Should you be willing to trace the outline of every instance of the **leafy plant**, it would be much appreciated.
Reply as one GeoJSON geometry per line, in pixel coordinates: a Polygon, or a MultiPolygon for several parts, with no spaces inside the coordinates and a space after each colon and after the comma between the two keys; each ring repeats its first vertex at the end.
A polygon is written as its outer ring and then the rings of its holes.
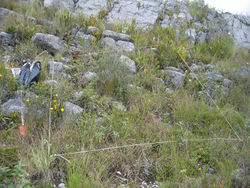
{"type": "Polygon", "coordinates": [[[98,73],[97,88],[101,94],[105,94],[110,96],[125,97],[125,93],[127,86],[133,82],[134,78],[134,76],[129,70],[120,60],[120,54],[114,51],[107,51],[102,54],[102,55],[98,61],[98,73]]]}
{"type": "Polygon", "coordinates": [[[234,43],[233,39],[228,36],[224,35],[217,35],[217,37],[209,42],[208,44],[208,48],[212,55],[220,59],[227,59],[231,57],[233,57],[234,53],[234,43]]]}

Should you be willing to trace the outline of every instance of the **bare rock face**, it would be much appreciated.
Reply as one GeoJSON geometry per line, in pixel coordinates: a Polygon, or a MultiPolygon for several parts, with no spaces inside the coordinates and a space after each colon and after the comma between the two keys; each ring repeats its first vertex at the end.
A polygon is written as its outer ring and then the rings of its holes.
{"type": "Polygon", "coordinates": [[[131,0],[120,0],[120,1],[114,4],[112,9],[107,16],[107,23],[124,23],[125,21],[128,23],[132,23],[132,20],[135,19],[138,27],[141,27],[146,28],[147,26],[154,25],[158,17],[159,11],[160,13],[162,6],[163,8],[163,4],[161,1],[143,0],[139,1],[131,0]]]}
{"type": "MultiPolygon", "coordinates": [[[[219,13],[212,9],[204,19],[206,21],[202,22],[195,16],[192,16],[188,4],[182,1],[172,0],[165,1],[161,0],[121,0],[117,1],[97,0],[80,0],[74,4],[73,0],[44,0],[44,5],[56,8],[62,8],[74,12],[81,12],[88,17],[92,15],[96,17],[98,16],[100,12],[104,13],[104,21],[108,24],[120,24],[127,23],[131,24],[134,20],[138,28],[147,28],[148,26],[152,26],[158,23],[163,27],[172,27],[176,29],[176,36],[180,36],[181,34],[180,30],[186,25],[190,25],[190,28],[187,28],[186,33],[188,40],[193,44],[199,44],[204,41],[208,41],[216,37],[218,33],[227,34],[232,37],[237,45],[248,48],[250,49],[250,16],[241,16],[228,13],[219,13]]],[[[125,35],[117,35],[117,33],[110,31],[104,31],[103,36],[111,38],[116,41],[118,40],[130,42],[130,38],[125,35]]],[[[1,21],[1,9],[0,11],[0,23],[1,21]]]]}
{"type": "Polygon", "coordinates": [[[97,16],[100,11],[108,9],[107,8],[107,1],[105,0],[79,0],[75,5],[73,1],[74,0],[44,0],[44,6],[47,7],[49,6],[55,8],[61,8],[65,9],[69,11],[83,12],[85,16],[89,17],[90,16],[92,15],[97,16]]]}
{"type": "Polygon", "coordinates": [[[222,16],[225,20],[226,20],[227,24],[226,26],[230,33],[234,39],[237,45],[248,48],[250,49],[250,16],[241,16],[235,15],[228,13],[222,14],[222,16]]]}
{"type": "Polygon", "coordinates": [[[53,35],[40,33],[36,33],[32,38],[32,41],[36,43],[36,45],[54,55],[63,50],[64,48],[64,42],[58,37],[53,35]]]}

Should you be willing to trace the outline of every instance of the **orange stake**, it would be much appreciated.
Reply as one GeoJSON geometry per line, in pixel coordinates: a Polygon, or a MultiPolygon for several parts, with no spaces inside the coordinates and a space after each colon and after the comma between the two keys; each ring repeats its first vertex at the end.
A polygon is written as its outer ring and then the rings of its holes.
{"type": "Polygon", "coordinates": [[[19,131],[20,135],[25,136],[26,136],[28,126],[26,125],[24,125],[24,117],[22,113],[21,115],[21,119],[22,125],[19,126],[19,131]]]}

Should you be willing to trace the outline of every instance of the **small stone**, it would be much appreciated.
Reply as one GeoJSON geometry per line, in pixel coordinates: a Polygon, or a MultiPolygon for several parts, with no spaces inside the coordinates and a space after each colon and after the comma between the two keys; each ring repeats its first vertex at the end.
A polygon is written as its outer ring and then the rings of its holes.
{"type": "Polygon", "coordinates": [[[81,92],[75,92],[74,96],[76,100],[80,100],[80,99],[83,95],[84,94],[83,91],[79,91],[81,92]]]}
{"type": "Polygon", "coordinates": [[[38,25],[47,26],[51,26],[52,24],[52,22],[46,19],[42,19],[38,20],[38,24],[37,22],[38,25]]]}
{"type": "Polygon", "coordinates": [[[60,183],[58,186],[58,188],[65,188],[65,184],[64,183],[60,183]]]}
{"type": "Polygon", "coordinates": [[[161,78],[156,77],[157,82],[158,80],[163,86],[165,84],[164,80],[161,78]]]}
{"type": "Polygon", "coordinates": [[[59,74],[64,72],[65,69],[69,68],[69,67],[60,62],[56,61],[52,61],[48,62],[48,66],[47,64],[50,73],[52,74],[52,73],[56,75],[60,75],[59,74]]]}
{"type": "Polygon", "coordinates": [[[126,107],[124,105],[117,101],[111,101],[110,104],[114,107],[120,110],[121,111],[126,111],[126,107]]]}
{"type": "Polygon", "coordinates": [[[116,174],[120,176],[122,176],[122,173],[119,171],[117,171],[116,174]]]}
{"type": "Polygon", "coordinates": [[[106,30],[104,31],[103,32],[103,36],[105,37],[109,37],[115,39],[113,40],[118,40],[130,42],[131,41],[131,37],[129,35],[121,33],[118,33],[110,30],[106,30]]]}
{"type": "Polygon", "coordinates": [[[223,86],[228,87],[228,88],[232,85],[232,81],[228,79],[224,79],[223,82],[223,86]]]}
{"type": "Polygon", "coordinates": [[[47,80],[45,81],[44,82],[44,83],[48,83],[46,84],[57,86],[58,84],[59,83],[55,80],[47,80]]]}
{"type": "Polygon", "coordinates": [[[97,77],[97,74],[94,72],[89,72],[89,71],[85,73],[84,76],[87,81],[90,82],[95,78],[97,77]]]}
{"type": "Polygon", "coordinates": [[[191,72],[197,72],[200,68],[201,67],[195,64],[193,64],[190,68],[191,72]]]}
{"type": "Polygon", "coordinates": [[[100,29],[96,28],[98,27],[89,26],[87,32],[87,34],[90,34],[94,36],[101,35],[101,33],[100,29]]]}
{"type": "Polygon", "coordinates": [[[175,91],[169,88],[166,88],[165,93],[168,95],[172,95],[174,92],[175,91]]]}
{"type": "Polygon", "coordinates": [[[214,69],[214,65],[210,64],[206,64],[208,65],[204,65],[204,69],[207,71],[212,71],[214,69]]]}
{"type": "Polygon", "coordinates": [[[167,70],[179,72],[183,74],[184,74],[184,71],[178,68],[174,67],[167,67],[167,70]]]}

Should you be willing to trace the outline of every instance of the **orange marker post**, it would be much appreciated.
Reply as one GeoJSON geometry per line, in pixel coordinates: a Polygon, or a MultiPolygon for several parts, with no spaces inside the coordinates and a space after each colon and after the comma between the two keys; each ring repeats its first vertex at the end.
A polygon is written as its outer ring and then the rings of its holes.
{"type": "Polygon", "coordinates": [[[26,125],[24,125],[24,117],[22,113],[21,116],[22,125],[19,126],[19,132],[21,136],[26,136],[28,126],[26,125]]]}

